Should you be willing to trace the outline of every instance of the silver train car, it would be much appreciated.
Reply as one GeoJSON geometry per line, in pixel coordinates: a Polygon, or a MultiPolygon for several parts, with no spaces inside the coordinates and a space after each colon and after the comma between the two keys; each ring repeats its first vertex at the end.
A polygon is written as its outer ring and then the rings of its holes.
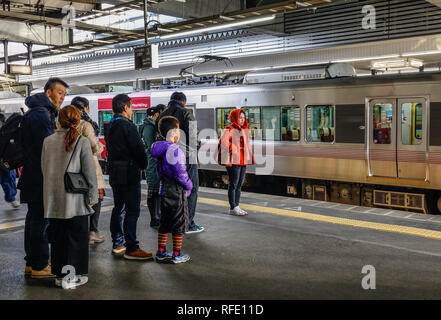
{"type": "MultiPolygon", "coordinates": [[[[277,194],[356,205],[385,207],[436,214],[441,212],[441,128],[441,74],[431,73],[416,73],[399,75],[326,79],[299,81],[289,77],[281,77],[282,81],[274,83],[263,75],[264,83],[257,81],[251,84],[223,86],[186,86],[178,88],[145,91],[135,93],[139,97],[146,96],[146,106],[136,110],[133,121],[140,126],[147,107],[161,103],[167,104],[173,91],[183,91],[187,97],[187,107],[193,111],[197,120],[202,145],[199,155],[200,159],[212,159],[211,163],[200,161],[200,185],[225,188],[228,182],[225,168],[214,162],[218,139],[222,129],[229,124],[229,112],[234,108],[243,108],[247,112],[253,149],[256,157],[265,161],[247,168],[245,188],[252,191],[277,194]]],[[[100,107],[99,98],[104,95],[107,100],[113,96],[108,94],[84,94],[91,102],[91,116],[102,126],[109,118],[111,110],[100,107]]],[[[7,104],[7,100],[2,100],[0,106],[7,104]]],[[[73,97],[66,97],[66,105],[73,97]]]]}

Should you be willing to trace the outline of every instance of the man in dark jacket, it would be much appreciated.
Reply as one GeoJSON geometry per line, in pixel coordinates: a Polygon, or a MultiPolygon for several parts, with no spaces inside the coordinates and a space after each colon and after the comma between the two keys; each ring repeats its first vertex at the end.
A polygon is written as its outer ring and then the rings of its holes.
{"type": "Polygon", "coordinates": [[[43,178],[41,166],[41,157],[43,141],[48,136],[54,133],[56,127],[55,123],[58,112],[57,110],[63,102],[68,86],[64,81],[58,78],[50,78],[45,86],[44,92],[26,98],[25,103],[28,106],[29,110],[25,115],[23,122],[23,145],[26,152],[26,161],[21,174],[17,187],[21,190],[20,195],[21,202],[27,204],[28,208],[25,223],[25,243],[26,263],[25,274],[30,275],[34,278],[41,278],[54,277],[48,264],[49,256],[49,249],[47,233],[48,221],[44,217],[43,190],[43,178]]]}
{"type": "Polygon", "coordinates": [[[196,208],[198,192],[199,182],[197,163],[197,129],[195,117],[189,110],[185,108],[187,98],[183,92],[174,92],[171,97],[167,108],[161,113],[156,122],[159,123],[160,119],[165,116],[172,116],[178,119],[180,128],[182,129],[185,134],[185,149],[187,168],[187,172],[193,184],[193,188],[190,196],[188,199],[189,223],[189,230],[186,232],[187,234],[205,231],[203,227],[195,224],[194,219],[196,208]]]}
{"type": "Polygon", "coordinates": [[[130,120],[132,116],[132,107],[130,99],[126,94],[119,94],[113,98],[112,103],[113,117],[107,125],[105,138],[108,151],[109,171],[109,182],[112,188],[114,199],[114,207],[112,211],[111,222],[110,226],[113,245],[113,254],[124,254],[124,258],[134,260],[145,260],[153,258],[153,254],[140,249],[136,235],[136,229],[137,223],[140,213],[141,189],[141,171],[147,168],[147,157],[144,145],[138,132],[135,124],[130,120]]]}

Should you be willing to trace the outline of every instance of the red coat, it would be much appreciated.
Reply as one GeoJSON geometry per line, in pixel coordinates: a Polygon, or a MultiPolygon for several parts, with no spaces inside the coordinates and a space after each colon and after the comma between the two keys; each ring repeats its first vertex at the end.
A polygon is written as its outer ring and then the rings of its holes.
{"type": "Polygon", "coordinates": [[[237,165],[246,165],[255,164],[249,139],[249,135],[248,122],[246,116],[244,124],[241,128],[239,124],[239,117],[241,112],[245,113],[243,109],[235,109],[230,112],[230,119],[231,125],[227,126],[223,131],[219,142],[218,151],[218,162],[219,164],[228,166],[232,164],[237,165]]]}

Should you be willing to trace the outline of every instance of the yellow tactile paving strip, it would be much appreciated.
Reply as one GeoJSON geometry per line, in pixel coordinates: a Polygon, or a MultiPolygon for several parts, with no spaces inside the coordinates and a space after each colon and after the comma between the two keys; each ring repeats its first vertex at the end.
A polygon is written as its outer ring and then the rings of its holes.
{"type": "MultiPolygon", "coordinates": [[[[260,206],[245,204],[240,204],[241,208],[245,210],[277,215],[289,217],[320,222],[336,224],[359,228],[371,229],[381,231],[398,233],[433,239],[441,240],[441,232],[439,231],[418,228],[372,222],[323,215],[277,208],[260,206]]],[[[210,205],[219,206],[229,208],[229,203],[225,201],[208,198],[202,198],[198,198],[198,202],[210,205]]]]}
{"type": "MultiPolygon", "coordinates": [[[[398,233],[433,239],[441,240],[441,232],[439,231],[418,228],[403,226],[364,221],[317,214],[284,209],[270,207],[266,207],[246,204],[241,204],[241,207],[246,210],[282,216],[307,220],[342,225],[359,228],[371,229],[381,231],[398,233]]],[[[199,197],[198,202],[200,203],[228,208],[230,204],[226,201],[225,201],[208,198],[199,197]]],[[[24,226],[25,220],[16,221],[0,224],[0,230],[9,229],[24,226]]],[[[112,210],[113,206],[103,206],[101,211],[104,212],[112,210]]],[[[141,201],[141,205],[146,205],[146,200],[141,201]]]]}

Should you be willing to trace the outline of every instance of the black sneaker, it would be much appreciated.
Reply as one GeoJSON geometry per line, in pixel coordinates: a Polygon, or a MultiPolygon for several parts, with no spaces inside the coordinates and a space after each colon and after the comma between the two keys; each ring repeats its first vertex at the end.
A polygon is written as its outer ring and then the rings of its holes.
{"type": "Polygon", "coordinates": [[[204,227],[196,225],[194,227],[190,228],[189,229],[185,234],[189,234],[203,232],[205,230],[204,227]]]}

